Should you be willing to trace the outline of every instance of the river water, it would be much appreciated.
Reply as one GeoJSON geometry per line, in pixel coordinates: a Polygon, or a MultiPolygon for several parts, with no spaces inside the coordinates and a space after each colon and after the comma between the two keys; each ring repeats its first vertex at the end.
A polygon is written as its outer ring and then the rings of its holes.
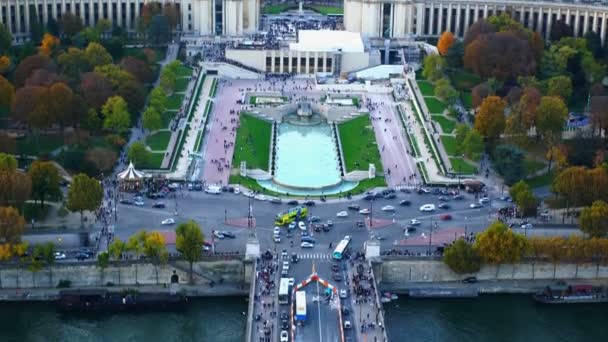
{"type": "MultiPolygon", "coordinates": [[[[605,341],[608,334],[608,304],[550,306],[536,304],[527,296],[483,296],[476,299],[454,300],[418,300],[403,298],[386,305],[388,334],[391,341],[422,341],[426,342],[441,341],[509,342],[526,341],[542,342],[549,341],[605,341]]],[[[246,320],[242,313],[247,311],[247,303],[243,297],[196,299],[184,313],[163,313],[125,314],[79,317],[59,315],[52,305],[40,303],[14,304],[0,304],[0,342],[56,341],[108,341],[112,342],[131,341],[160,342],[185,341],[240,342],[244,340],[246,320]]]]}

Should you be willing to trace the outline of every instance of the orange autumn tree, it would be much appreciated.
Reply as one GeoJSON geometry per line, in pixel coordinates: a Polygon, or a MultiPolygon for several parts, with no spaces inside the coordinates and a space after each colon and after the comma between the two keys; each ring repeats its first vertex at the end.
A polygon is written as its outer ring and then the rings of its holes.
{"type": "Polygon", "coordinates": [[[0,56],[0,73],[5,73],[9,67],[11,62],[9,57],[7,56],[0,56]]]}
{"type": "Polygon", "coordinates": [[[39,53],[43,55],[50,56],[55,48],[59,43],[59,39],[51,34],[47,33],[45,33],[39,47],[39,53]]]}
{"type": "Polygon", "coordinates": [[[455,40],[454,34],[448,31],[444,31],[438,41],[437,46],[438,51],[442,56],[446,55],[450,47],[454,44],[455,40]]]}

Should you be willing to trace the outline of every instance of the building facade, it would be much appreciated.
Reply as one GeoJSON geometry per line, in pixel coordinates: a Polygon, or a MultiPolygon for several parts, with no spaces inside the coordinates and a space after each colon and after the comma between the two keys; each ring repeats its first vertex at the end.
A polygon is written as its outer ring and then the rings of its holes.
{"type": "MultiPolygon", "coordinates": [[[[137,19],[140,15],[142,6],[151,0],[0,0],[0,20],[9,30],[17,42],[29,37],[31,21],[38,17],[38,21],[44,25],[51,19],[59,20],[63,13],[69,12],[81,17],[84,25],[93,26],[101,19],[106,19],[119,26],[131,31],[135,31],[137,19]]],[[[260,14],[260,0],[155,0],[161,3],[174,3],[178,6],[181,16],[181,24],[179,28],[184,32],[201,35],[215,35],[240,36],[257,32],[260,14]]]]}
{"type": "Polygon", "coordinates": [[[400,38],[410,36],[431,37],[440,35],[445,31],[450,31],[458,37],[463,37],[468,28],[479,19],[502,13],[508,13],[525,26],[542,34],[547,40],[550,36],[552,25],[560,19],[572,27],[575,36],[581,36],[590,31],[600,34],[603,45],[606,41],[608,14],[608,0],[588,1],[565,0],[561,2],[509,0],[344,0],[344,22],[346,31],[360,32],[368,37],[400,38]]]}

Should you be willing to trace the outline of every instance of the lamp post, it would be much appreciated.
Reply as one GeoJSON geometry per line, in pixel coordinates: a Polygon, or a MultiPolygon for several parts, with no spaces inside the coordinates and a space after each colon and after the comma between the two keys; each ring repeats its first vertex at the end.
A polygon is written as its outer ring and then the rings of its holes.
{"type": "Polygon", "coordinates": [[[373,204],[374,200],[373,198],[370,202],[370,217],[369,215],[370,223],[370,228],[373,227],[373,204]]]}

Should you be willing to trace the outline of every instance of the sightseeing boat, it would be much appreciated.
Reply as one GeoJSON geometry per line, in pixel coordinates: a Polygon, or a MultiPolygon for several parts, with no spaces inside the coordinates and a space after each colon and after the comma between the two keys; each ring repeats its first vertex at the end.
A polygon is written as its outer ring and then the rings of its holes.
{"type": "Polygon", "coordinates": [[[148,293],[126,292],[112,292],[102,289],[88,289],[84,290],[69,290],[61,291],[58,299],[56,303],[58,310],[64,312],[122,312],[145,311],[178,311],[185,310],[187,302],[187,297],[177,293],[148,293]]]}
{"type": "Polygon", "coordinates": [[[533,295],[534,300],[540,303],[547,304],[559,304],[582,303],[604,303],[608,302],[608,289],[600,286],[584,285],[559,285],[555,286],[548,286],[544,289],[533,295]]]}

